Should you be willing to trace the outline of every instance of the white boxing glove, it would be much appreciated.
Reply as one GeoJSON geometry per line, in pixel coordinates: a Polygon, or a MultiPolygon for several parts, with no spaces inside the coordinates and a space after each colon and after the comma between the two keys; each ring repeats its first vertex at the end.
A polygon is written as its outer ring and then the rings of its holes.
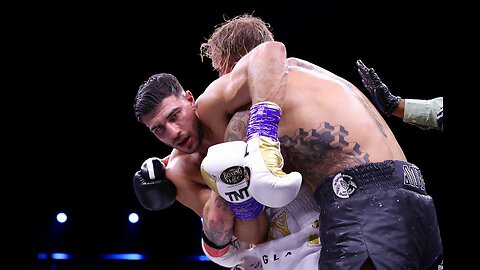
{"type": "Polygon", "coordinates": [[[230,207],[237,218],[244,220],[250,220],[255,218],[263,211],[264,206],[257,201],[249,192],[250,175],[249,171],[244,169],[244,157],[246,149],[246,143],[242,141],[232,141],[211,146],[208,150],[207,155],[203,160],[201,166],[202,177],[207,184],[223,198],[227,201],[230,207]]]}
{"type": "Polygon", "coordinates": [[[280,121],[281,113],[281,109],[277,104],[270,102],[261,102],[253,105],[250,109],[250,113],[247,126],[247,151],[244,166],[250,169],[251,175],[249,191],[257,201],[267,206],[275,208],[283,207],[292,201],[296,196],[300,189],[302,178],[301,174],[297,172],[292,172],[288,174],[282,171],[283,165],[283,161],[278,140],[278,125],[280,121]]]}

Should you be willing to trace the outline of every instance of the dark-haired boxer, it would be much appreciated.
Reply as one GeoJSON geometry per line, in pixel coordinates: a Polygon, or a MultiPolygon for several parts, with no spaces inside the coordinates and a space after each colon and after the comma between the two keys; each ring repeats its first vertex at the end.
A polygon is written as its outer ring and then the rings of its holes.
{"type": "MultiPolygon", "coordinates": [[[[379,165],[388,160],[405,161],[405,157],[393,134],[370,102],[355,86],[328,72],[322,74],[296,67],[289,67],[288,76],[277,77],[279,86],[286,83],[286,91],[284,101],[280,103],[281,109],[267,105],[258,107],[252,106],[251,115],[243,124],[247,127],[247,135],[254,133],[253,137],[265,137],[274,141],[276,136],[282,147],[282,153],[285,160],[285,172],[298,171],[303,175],[303,181],[313,190],[320,190],[324,183],[330,183],[339,198],[347,201],[356,189],[355,181],[350,181],[347,176],[329,177],[347,169],[367,164],[374,164],[369,169],[375,171],[375,164],[379,165]],[[250,120],[258,120],[263,112],[268,119],[260,121],[268,126],[266,134],[250,120]],[[281,112],[281,122],[278,116],[281,112]]],[[[268,66],[261,72],[260,81],[253,80],[242,72],[235,72],[244,68],[248,61],[248,54],[240,60],[231,72],[214,81],[198,99],[196,105],[196,113],[202,124],[211,127],[219,124],[219,118],[223,119],[225,106],[231,96],[223,93],[240,90],[247,84],[247,88],[254,88],[272,76],[278,75],[275,70],[275,57],[267,59],[268,66]],[[205,100],[211,101],[210,106],[201,105],[205,100]]],[[[358,236],[359,231],[346,231],[340,230],[342,235],[335,237],[339,242],[330,242],[322,248],[319,265],[354,266],[359,268],[367,262],[381,268],[377,261],[380,256],[376,253],[370,253],[366,247],[369,243],[351,240],[358,236]],[[338,246],[348,244],[344,250],[338,246]],[[342,237],[350,240],[344,242],[342,237]]],[[[250,144],[247,136],[245,168],[250,168],[251,176],[248,189],[254,184],[258,189],[258,182],[263,183],[256,175],[275,168],[266,164],[282,165],[284,160],[272,162],[267,158],[258,162],[258,143],[250,144]],[[257,154],[257,158],[252,158],[252,153],[257,154]]],[[[393,254],[396,248],[401,249],[411,244],[396,245],[388,252],[382,253],[389,258],[385,263],[393,268],[399,268],[434,263],[435,258],[418,258],[418,253],[412,256],[393,254]],[[408,261],[413,258],[418,260],[408,261]]],[[[223,229],[206,236],[221,252],[223,240],[227,244],[232,238],[232,234],[223,229]]],[[[157,117],[156,121],[168,123],[171,119],[160,110],[142,120],[151,130],[160,132],[152,122],[157,117]]],[[[328,228],[334,225],[342,228],[343,222],[331,224],[336,214],[324,208],[319,218],[327,221],[328,228]]],[[[192,146],[190,138],[179,132],[175,147],[182,148],[192,146]]],[[[257,211],[256,203],[247,203],[238,208],[237,218],[252,218],[249,213],[240,211],[242,207],[257,211]]],[[[259,187],[256,194],[266,194],[267,199],[275,200],[275,190],[259,187]]],[[[357,219],[342,213],[339,218],[347,223],[355,223],[357,219]]],[[[409,237],[406,242],[418,241],[420,247],[426,239],[409,237]]],[[[437,254],[441,254],[441,245],[431,247],[437,254]]],[[[432,220],[428,227],[438,228],[437,220],[432,220]]],[[[241,190],[233,190],[237,194],[246,194],[243,185],[241,190]]],[[[234,193],[221,193],[224,199],[231,200],[229,195],[234,193]]],[[[322,220],[320,228],[321,235],[326,234],[322,220]]],[[[411,221],[408,216],[403,216],[407,226],[411,221]]],[[[381,218],[386,212],[379,211],[377,218],[381,218]]],[[[385,235],[381,238],[385,241],[392,241],[385,235]]],[[[392,186],[393,190],[401,190],[399,186],[392,186]]],[[[187,104],[193,104],[192,100],[188,97],[187,104]]],[[[322,199],[318,198],[318,203],[323,204],[322,199]]],[[[184,115],[173,114],[175,121],[177,116],[184,115]]],[[[171,155],[169,165],[174,161],[171,155]]],[[[225,216],[229,210],[225,206],[225,216]]],[[[328,201],[326,208],[332,206],[328,201]]],[[[269,141],[266,145],[275,145],[269,141]]],[[[230,206],[237,202],[230,201],[230,206]]],[[[376,222],[373,217],[369,222],[376,222]]],[[[228,226],[217,226],[224,229],[228,226]]],[[[356,185],[360,190],[364,187],[356,185]]],[[[271,181],[273,187],[278,188],[271,181]]],[[[274,91],[279,89],[273,86],[274,91]]]]}

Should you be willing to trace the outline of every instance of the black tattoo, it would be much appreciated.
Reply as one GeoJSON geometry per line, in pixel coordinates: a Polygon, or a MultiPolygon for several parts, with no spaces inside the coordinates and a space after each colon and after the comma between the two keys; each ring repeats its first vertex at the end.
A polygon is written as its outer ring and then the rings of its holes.
{"type": "MultiPolygon", "coordinates": [[[[360,144],[353,142],[349,142],[346,138],[349,133],[343,126],[339,125],[335,126],[327,122],[322,122],[319,128],[308,131],[301,128],[292,136],[285,135],[279,138],[281,145],[282,155],[285,162],[284,172],[288,172],[294,170],[299,172],[303,175],[303,179],[314,189],[330,175],[334,173],[351,167],[369,162],[369,153],[362,152],[360,144]]],[[[248,119],[248,114],[245,110],[233,116],[226,130],[225,137],[225,141],[242,140],[246,140],[246,127],[248,119]]]]}
{"type": "Polygon", "coordinates": [[[239,111],[233,115],[226,129],[226,131],[224,137],[224,141],[239,141],[241,140],[245,141],[246,139],[246,127],[248,120],[248,111],[239,111]]]}
{"type": "Polygon", "coordinates": [[[282,155],[286,163],[292,164],[294,169],[302,173],[305,181],[314,189],[331,174],[364,163],[369,162],[369,157],[368,153],[362,152],[358,143],[347,141],[348,131],[341,125],[334,126],[324,121],[319,128],[306,131],[300,128],[293,137],[283,136],[279,138],[282,146],[282,155]]]}
{"type": "Polygon", "coordinates": [[[223,211],[221,212],[226,212],[226,211],[230,212],[231,210],[227,202],[220,196],[218,196],[215,200],[215,201],[214,205],[221,210],[223,211]]]}
{"type": "MultiPolygon", "coordinates": [[[[218,246],[223,246],[230,242],[232,238],[233,234],[232,228],[226,228],[225,223],[221,220],[215,223],[210,221],[208,218],[208,215],[205,215],[203,225],[203,229],[204,233],[211,242],[218,246]]],[[[220,209],[224,212],[227,211],[231,211],[228,205],[224,199],[219,196],[215,199],[214,206],[220,209]]]]}

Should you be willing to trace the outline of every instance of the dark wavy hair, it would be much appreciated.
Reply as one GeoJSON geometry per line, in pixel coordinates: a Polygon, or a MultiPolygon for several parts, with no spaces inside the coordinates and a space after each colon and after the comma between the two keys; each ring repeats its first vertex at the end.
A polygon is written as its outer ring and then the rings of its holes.
{"type": "Polygon", "coordinates": [[[135,99],[134,104],[134,109],[135,115],[138,121],[141,122],[141,117],[149,113],[154,110],[156,106],[161,103],[164,99],[172,95],[179,96],[185,92],[178,80],[174,75],[166,73],[158,73],[160,74],[155,74],[149,77],[149,79],[139,86],[135,99]]]}

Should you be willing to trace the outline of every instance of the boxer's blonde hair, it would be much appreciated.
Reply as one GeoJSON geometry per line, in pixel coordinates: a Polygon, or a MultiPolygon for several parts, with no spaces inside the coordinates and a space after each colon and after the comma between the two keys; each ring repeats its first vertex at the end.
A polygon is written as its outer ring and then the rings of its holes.
{"type": "Polygon", "coordinates": [[[273,35],[270,29],[270,25],[261,19],[250,14],[243,14],[235,17],[231,19],[227,19],[222,23],[216,26],[214,31],[204,44],[203,42],[200,47],[200,54],[202,61],[204,57],[211,59],[213,68],[222,75],[229,72],[240,58],[246,54],[251,50],[260,44],[267,41],[273,41],[273,35]]]}

